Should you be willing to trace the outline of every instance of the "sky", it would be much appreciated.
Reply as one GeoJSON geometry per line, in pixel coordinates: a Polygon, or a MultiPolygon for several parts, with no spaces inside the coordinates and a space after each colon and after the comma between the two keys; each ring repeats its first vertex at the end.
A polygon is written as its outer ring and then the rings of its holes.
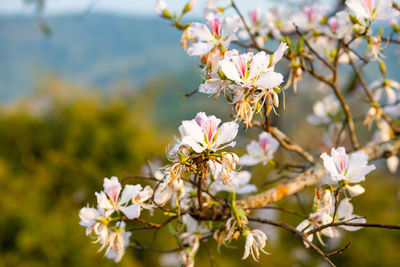
{"type": "MultiPolygon", "coordinates": [[[[44,13],[50,15],[86,12],[87,10],[91,10],[91,12],[105,12],[121,14],[142,15],[153,15],[156,0],[47,0],[44,13]]],[[[0,14],[29,14],[35,12],[33,6],[25,3],[34,0],[0,0],[0,14]]],[[[268,5],[266,0],[236,0],[238,7],[257,6],[267,7],[268,5]]],[[[170,10],[181,10],[187,1],[183,0],[165,0],[167,3],[170,10]]],[[[193,16],[201,16],[203,8],[204,8],[207,0],[198,0],[198,3],[195,9],[191,12],[193,16]]],[[[226,0],[219,0],[219,2],[223,4],[229,1],[226,0]]]]}

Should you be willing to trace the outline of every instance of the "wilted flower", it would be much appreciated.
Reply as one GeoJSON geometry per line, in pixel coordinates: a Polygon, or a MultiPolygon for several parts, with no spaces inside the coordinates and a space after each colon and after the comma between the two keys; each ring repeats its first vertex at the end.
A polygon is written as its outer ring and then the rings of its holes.
{"type": "Polygon", "coordinates": [[[228,146],[233,146],[237,143],[232,140],[236,137],[238,130],[239,125],[235,122],[228,122],[224,123],[219,127],[221,120],[212,115],[208,116],[203,112],[199,112],[193,120],[182,121],[182,126],[181,124],[180,130],[182,137],[180,144],[190,146],[195,152],[200,153],[207,149],[215,152],[228,146]]]}
{"type": "Polygon", "coordinates": [[[273,155],[278,148],[279,147],[279,143],[270,133],[266,132],[262,132],[259,136],[259,140],[257,141],[252,140],[246,147],[248,153],[242,157],[241,157],[240,161],[243,165],[252,166],[262,162],[264,165],[268,163],[269,160],[273,158],[273,155]]]}
{"type": "Polygon", "coordinates": [[[367,50],[368,48],[368,56],[371,61],[374,61],[385,56],[381,53],[382,48],[381,47],[381,38],[378,34],[377,36],[371,36],[370,35],[367,50]]]}
{"type": "Polygon", "coordinates": [[[123,222],[118,222],[116,227],[114,228],[110,231],[108,243],[108,247],[106,251],[106,257],[110,259],[114,259],[116,261],[114,262],[119,262],[122,258],[125,253],[126,249],[129,245],[129,239],[132,233],[130,232],[126,232],[125,229],[125,223],[123,222]]]}
{"type": "Polygon", "coordinates": [[[259,260],[259,255],[260,255],[259,251],[264,252],[262,253],[269,254],[262,248],[264,248],[266,244],[267,236],[261,230],[255,229],[256,230],[247,231],[247,232],[244,255],[243,254],[242,260],[246,259],[250,254],[251,254],[254,260],[257,261],[259,260]]]}

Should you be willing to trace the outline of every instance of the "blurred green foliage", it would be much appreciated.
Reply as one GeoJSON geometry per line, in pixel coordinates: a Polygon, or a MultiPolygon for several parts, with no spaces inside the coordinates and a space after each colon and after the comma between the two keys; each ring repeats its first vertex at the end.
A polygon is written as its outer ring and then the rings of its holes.
{"type": "MultiPolygon", "coordinates": [[[[125,84],[112,89],[112,95],[98,95],[89,90],[72,85],[53,77],[41,82],[37,94],[26,99],[0,109],[0,266],[115,266],[114,262],[103,258],[103,252],[96,254],[98,247],[84,233],[84,228],[79,225],[78,211],[82,206],[95,204],[94,192],[102,189],[103,177],[118,176],[122,181],[126,173],[137,174],[148,159],[163,158],[165,147],[172,139],[180,120],[191,118],[200,110],[228,119],[230,107],[221,100],[215,101],[200,94],[183,100],[183,92],[190,92],[193,88],[188,78],[184,80],[165,76],[153,80],[137,92],[125,84]]],[[[278,240],[273,240],[274,233],[267,232],[271,239],[265,249],[272,254],[263,256],[259,264],[251,260],[241,261],[244,240],[240,239],[231,245],[237,249],[222,248],[218,255],[214,240],[202,246],[196,259],[196,266],[208,266],[217,262],[219,266],[316,266],[322,263],[319,257],[304,248],[300,240],[288,233],[277,229],[278,240]],[[215,260],[212,264],[209,255],[215,260]]],[[[400,232],[381,229],[364,229],[360,231],[343,235],[342,241],[330,242],[329,250],[340,248],[351,240],[351,245],[344,254],[332,258],[340,266],[396,266],[399,258],[397,251],[400,241],[400,232]]],[[[396,175],[388,175],[382,162],[377,162],[379,170],[368,176],[365,183],[366,193],[354,200],[356,214],[365,215],[368,221],[399,225],[400,211],[398,207],[400,182],[396,175]]],[[[304,126],[304,117],[281,125],[308,147],[318,147],[321,143],[314,137],[321,135],[320,131],[304,126]],[[296,129],[307,134],[296,135],[289,129],[296,129]]],[[[158,266],[160,254],[129,249],[119,266],[158,266]]],[[[260,185],[275,177],[266,175],[271,171],[271,167],[259,166],[254,169],[252,182],[260,186],[260,191],[269,187],[260,185]]],[[[174,248],[176,244],[166,228],[159,232],[155,246],[163,248],[174,248]]],[[[305,91],[298,102],[282,113],[281,122],[292,116],[308,102],[310,97],[305,91]]],[[[138,231],[133,234],[133,239],[141,241],[143,245],[151,245],[154,231],[138,231]]],[[[300,194],[306,212],[310,209],[313,190],[309,189],[300,194]]],[[[294,196],[277,203],[302,211],[294,196]]],[[[296,225],[303,219],[283,213],[278,219],[296,225]]],[[[287,160],[295,159],[292,154],[279,151],[278,157],[287,160]]],[[[247,140],[239,137],[238,152],[243,151],[247,140]]],[[[153,221],[161,222],[162,214],[156,212],[153,221]]],[[[250,129],[248,134],[255,137],[258,133],[257,129],[250,129]]],[[[140,181],[128,181],[135,184],[140,181]]]]}

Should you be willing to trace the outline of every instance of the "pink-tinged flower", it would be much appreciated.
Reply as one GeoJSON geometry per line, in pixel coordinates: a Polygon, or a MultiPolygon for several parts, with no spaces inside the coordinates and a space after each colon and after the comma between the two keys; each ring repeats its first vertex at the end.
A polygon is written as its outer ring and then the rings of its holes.
{"type": "Polygon", "coordinates": [[[126,185],[120,197],[121,188],[122,189],[117,177],[111,177],[110,179],[106,178],[104,180],[104,192],[102,191],[99,193],[95,193],[97,198],[98,204],[99,209],[103,210],[107,218],[113,213],[117,211],[121,211],[129,219],[134,219],[140,216],[140,212],[142,208],[152,209],[148,205],[143,202],[147,201],[150,198],[153,192],[151,188],[147,185],[143,191],[141,185],[126,185]]]}
{"type": "Polygon", "coordinates": [[[251,19],[245,19],[246,23],[248,27],[248,30],[245,28],[244,23],[241,23],[240,31],[238,33],[239,38],[244,40],[248,40],[250,37],[249,32],[253,35],[258,46],[259,47],[263,47],[264,45],[264,40],[267,34],[268,34],[268,30],[267,25],[265,21],[265,17],[262,12],[260,7],[256,7],[256,8],[249,11],[249,18],[251,19]]]}
{"type": "Polygon", "coordinates": [[[228,17],[224,18],[211,12],[206,18],[208,25],[202,23],[194,22],[185,30],[183,41],[184,47],[187,46],[186,41],[187,40],[191,41],[187,48],[187,51],[190,56],[200,56],[203,64],[205,64],[208,69],[210,66],[212,71],[213,69],[212,61],[216,61],[212,56],[216,56],[218,60],[227,51],[231,41],[238,40],[235,34],[239,28],[240,22],[240,18],[236,16],[228,17]]]}
{"type": "Polygon", "coordinates": [[[346,0],[345,4],[346,4],[349,9],[354,13],[356,17],[360,19],[375,20],[391,20],[399,15],[399,12],[392,7],[392,0],[346,0]]]}
{"type": "Polygon", "coordinates": [[[264,22],[266,26],[267,34],[271,35],[275,40],[280,41],[281,39],[281,35],[284,34],[293,32],[296,29],[293,25],[292,19],[293,15],[292,11],[288,9],[284,9],[284,11],[279,10],[278,6],[272,6],[265,14],[264,18],[264,22]]]}
{"type": "Polygon", "coordinates": [[[375,169],[375,165],[368,165],[368,155],[361,150],[350,154],[350,158],[346,153],[344,147],[340,147],[336,149],[332,148],[330,156],[323,152],[321,156],[324,166],[327,171],[325,179],[329,182],[334,184],[340,181],[344,181],[350,183],[358,183],[365,180],[365,175],[375,169]]]}
{"type": "Polygon", "coordinates": [[[255,165],[261,162],[265,165],[269,160],[273,158],[273,155],[279,146],[279,143],[270,133],[264,132],[259,135],[259,140],[257,141],[252,140],[247,146],[247,154],[240,158],[240,163],[244,165],[251,166],[255,165]]]}
{"type": "Polygon", "coordinates": [[[328,19],[328,25],[330,29],[331,32],[335,34],[338,38],[342,38],[350,36],[351,33],[353,28],[353,25],[350,19],[349,14],[345,11],[341,11],[339,12],[338,12],[333,16],[328,19]]]}
{"type": "Polygon", "coordinates": [[[250,254],[251,254],[254,260],[258,262],[260,253],[258,252],[260,251],[266,254],[269,254],[262,248],[264,248],[266,244],[267,236],[261,230],[255,229],[256,230],[247,231],[247,232],[244,255],[243,254],[242,260],[246,259],[250,254]]]}
{"type": "Polygon", "coordinates": [[[266,90],[279,86],[283,81],[283,75],[279,73],[274,72],[274,66],[282,57],[287,47],[285,43],[281,43],[279,47],[273,55],[268,55],[262,51],[254,55],[254,54],[250,52],[245,54],[239,55],[237,50],[227,52],[224,59],[220,61],[219,65],[223,74],[233,83],[244,88],[250,88],[255,87],[266,90]]]}
{"type": "Polygon", "coordinates": [[[213,116],[208,116],[203,112],[199,112],[193,120],[182,121],[182,125],[180,127],[180,132],[182,136],[181,145],[186,145],[191,147],[195,152],[200,153],[207,149],[215,152],[228,146],[232,147],[237,143],[233,141],[237,134],[239,125],[235,122],[228,122],[224,123],[219,127],[221,120],[212,115],[213,116]]]}
{"type": "Polygon", "coordinates": [[[328,125],[336,121],[341,121],[340,114],[341,116],[341,108],[340,103],[334,95],[330,95],[326,96],[321,100],[317,102],[313,105],[313,110],[314,114],[310,115],[307,117],[307,121],[311,124],[318,125],[328,125]]]}
{"type": "Polygon", "coordinates": [[[320,23],[327,14],[328,9],[329,10],[328,6],[315,5],[313,6],[308,6],[304,7],[303,11],[296,14],[291,18],[292,23],[294,23],[301,31],[305,31],[313,29],[317,29],[321,27],[320,23]]]}

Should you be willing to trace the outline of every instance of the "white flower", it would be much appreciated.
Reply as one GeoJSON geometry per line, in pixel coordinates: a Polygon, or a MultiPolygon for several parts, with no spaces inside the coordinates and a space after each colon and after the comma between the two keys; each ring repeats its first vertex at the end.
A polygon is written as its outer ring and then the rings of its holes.
{"type": "Polygon", "coordinates": [[[117,225],[117,227],[113,229],[110,233],[108,243],[108,247],[106,251],[106,257],[110,259],[114,259],[115,262],[119,262],[122,258],[125,253],[126,249],[129,245],[129,239],[132,233],[130,232],[126,232],[125,229],[125,223],[120,221],[117,225]]]}
{"type": "Polygon", "coordinates": [[[294,31],[294,27],[291,18],[293,14],[290,10],[286,9],[282,12],[279,10],[277,6],[272,6],[266,13],[264,17],[265,22],[264,22],[267,26],[268,33],[273,36],[273,38],[277,40],[281,40],[281,33],[286,34],[284,33],[289,33],[294,31]]]}
{"type": "Polygon", "coordinates": [[[107,247],[105,254],[107,258],[114,259],[115,262],[119,262],[124,254],[126,249],[129,245],[129,240],[131,233],[125,231],[125,222],[117,222],[115,226],[111,226],[108,218],[104,217],[104,214],[102,210],[97,210],[93,208],[85,207],[80,210],[79,215],[81,219],[80,225],[87,227],[86,232],[87,235],[94,233],[97,238],[94,242],[101,244],[100,251],[107,247]]]}
{"type": "MultiPolygon", "coordinates": [[[[325,190],[322,192],[317,192],[317,193],[314,199],[314,206],[315,212],[310,214],[308,218],[300,223],[296,228],[298,230],[306,233],[322,226],[327,225],[333,222],[340,222],[342,221],[356,223],[364,223],[367,221],[363,218],[361,218],[357,215],[353,214],[353,206],[348,198],[343,199],[339,204],[335,215],[335,202],[333,194],[330,190],[325,190]],[[333,218],[334,214],[336,218],[333,218]]],[[[327,227],[316,233],[315,234],[322,245],[325,245],[321,236],[322,235],[332,238],[338,237],[340,234],[338,230],[334,227],[327,227]]],[[[349,231],[355,231],[360,229],[362,227],[358,227],[341,225],[340,227],[349,231]]],[[[307,240],[312,242],[314,234],[307,235],[307,240]]],[[[309,247],[306,241],[304,246],[309,247]]]]}
{"type": "Polygon", "coordinates": [[[256,54],[251,53],[251,52],[239,55],[237,50],[233,50],[226,53],[224,59],[220,61],[219,66],[224,75],[235,84],[245,88],[256,87],[263,89],[271,89],[278,86],[283,82],[283,78],[282,74],[274,72],[274,66],[282,57],[287,47],[285,43],[281,43],[279,47],[272,56],[268,55],[263,51],[256,54]]]}
{"type": "MultiPolygon", "coordinates": [[[[337,221],[347,221],[351,223],[366,223],[366,219],[365,218],[361,218],[359,215],[353,214],[353,210],[354,210],[353,206],[348,198],[344,198],[339,204],[337,211],[337,221]]],[[[348,231],[356,231],[362,228],[363,227],[350,226],[342,225],[338,227],[340,227],[348,231]]]]}
{"type": "Polygon", "coordinates": [[[251,178],[251,173],[247,171],[242,171],[238,172],[232,171],[230,175],[230,178],[227,183],[224,184],[223,181],[219,180],[216,181],[211,184],[209,188],[209,191],[215,193],[221,191],[225,191],[230,192],[234,191],[238,194],[246,194],[258,191],[256,186],[252,184],[248,184],[251,178]]]}
{"type": "Polygon", "coordinates": [[[154,197],[154,202],[158,205],[162,206],[165,205],[172,197],[172,203],[175,204],[177,200],[178,202],[183,197],[185,192],[183,180],[177,179],[173,180],[172,183],[167,179],[166,180],[158,185],[155,192],[154,197]]]}
{"type": "Polygon", "coordinates": [[[375,169],[375,165],[368,165],[368,155],[362,151],[358,151],[350,154],[350,158],[346,153],[344,147],[340,147],[336,149],[332,148],[330,157],[326,153],[322,153],[321,157],[323,161],[324,166],[327,171],[326,176],[327,180],[333,182],[331,183],[336,183],[340,181],[344,181],[350,183],[358,183],[365,180],[365,175],[375,169]]]}
{"type": "Polygon", "coordinates": [[[266,132],[262,132],[259,136],[259,140],[257,141],[252,140],[246,147],[248,153],[242,157],[241,157],[240,161],[243,165],[252,166],[262,162],[264,165],[268,163],[269,160],[273,158],[273,155],[278,148],[279,147],[279,143],[270,133],[266,132]]]}
{"type": "Polygon", "coordinates": [[[104,180],[104,192],[102,191],[99,193],[95,192],[97,199],[98,203],[98,207],[105,212],[106,217],[110,216],[110,215],[116,211],[122,211],[128,219],[134,219],[139,217],[140,215],[141,208],[145,208],[150,209],[150,206],[144,204],[144,201],[147,201],[151,196],[153,192],[151,188],[147,185],[142,192],[142,185],[126,185],[122,192],[121,197],[119,197],[121,190],[121,185],[119,182],[117,177],[111,177],[110,179],[106,178],[104,180]],[[128,204],[132,201],[131,205],[128,204]]]}
{"type": "Polygon", "coordinates": [[[197,39],[197,42],[189,45],[187,51],[190,56],[204,56],[211,52],[220,45],[226,50],[228,49],[230,42],[237,39],[235,33],[238,29],[240,20],[237,16],[223,18],[213,13],[207,15],[206,19],[208,23],[208,26],[202,23],[195,22],[191,23],[187,31],[187,32],[192,38],[197,39]]]}
{"type": "Polygon", "coordinates": [[[184,245],[189,246],[189,247],[182,251],[180,255],[182,261],[185,266],[194,266],[194,258],[200,246],[200,239],[202,235],[208,231],[208,229],[202,225],[201,225],[192,217],[188,214],[182,215],[182,222],[186,227],[186,232],[182,233],[180,237],[184,245]]]}
{"type": "Polygon", "coordinates": [[[261,230],[255,229],[256,230],[248,231],[247,233],[245,247],[244,256],[243,254],[242,260],[246,259],[250,254],[251,254],[254,260],[257,261],[259,260],[259,255],[260,255],[259,251],[260,249],[263,253],[268,254],[263,248],[264,248],[266,243],[267,237],[261,230]]]}
{"type": "Polygon", "coordinates": [[[235,122],[228,122],[224,123],[219,127],[221,120],[212,115],[213,116],[208,116],[203,112],[199,112],[193,120],[182,121],[182,124],[179,129],[182,136],[181,145],[186,145],[191,147],[195,152],[200,153],[207,149],[215,152],[228,146],[233,146],[237,143],[233,141],[237,134],[239,125],[235,122]]]}
{"type": "Polygon", "coordinates": [[[375,20],[391,20],[400,14],[396,10],[392,8],[392,0],[346,0],[345,4],[346,4],[349,9],[354,13],[356,17],[360,19],[375,20]]]}
{"type": "Polygon", "coordinates": [[[80,210],[79,215],[79,216],[81,220],[79,224],[85,227],[87,227],[86,231],[86,235],[90,235],[92,232],[96,224],[100,223],[99,220],[104,218],[104,215],[101,210],[96,209],[88,207],[85,207],[80,210]]]}
{"type": "MultiPolygon", "coordinates": [[[[296,228],[298,231],[307,232],[317,228],[324,225],[328,224],[332,222],[332,217],[325,211],[317,211],[317,212],[310,214],[308,219],[305,220],[300,223],[296,228]]],[[[340,235],[336,228],[330,227],[329,228],[325,228],[321,230],[322,231],[316,233],[318,240],[322,245],[325,245],[321,237],[321,234],[326,236],[332,238],[336,237],[340,235]]],[[[312,242],[314,234],[311,234],[307,236],[307,240],[311,242],[312,242]]],[[[304,244],[306,247],[310,247],[309,246],[305,241],[304,244]]]]}
{"type": "MultiPolygon", "coordinates": [[[[394,133],[392,129],[389,124],[385,121],[381,120],[377,123],[378,129],[374,134],[371,143],[371,145],[389,141],[390,140],[394,137],[394,133]]],[[[399,164],[399,160],[397,156],[396,155],[392,155],[386,159],[387,166],[389,170],[391,173],[395,173],[397,170],[399,164]]]]}
{"type": "Polygon", "coordinates": [[[199,87],[199,92],[202,93],[210,95],[215,94],[219,95],[220,91],[224,89],[228,89],[229,85],[229,81],[225,80],[222,80],[217,70],[215,70],[209,74],[206,80],[199,87]]]}
{"type": "Polygon", "coordinates": [[[387,165],[388,168],[391,173],[396,173],[397,170],[399,165],[399,158],[395,155],[393,155],[391,156],[386,159],[387,165]]]}
{"type": "Polygon", "coordinates": [[[164,17],[168,16],[166,12],[168,12],[167,7],[168,7],[165,1],[163,0],[157,0],[155,8],[155,10],[157,14],[158,15],[164,17]]]}
{"type": "Polygon", "coordinates": [[[238,36],[242,39],[246,40],[250,38],[249,32],[253,35],[257,43],[258,47],[263,47],[264,43],[264,38],[268,33],[268,28],[266,28],[266,25],[264,17],[260,7],[256,7],[256,8],[249,11],[249,15],[250,19],[251,20],[245,19],[247,25],[249,29],[249,31],[245,28],[244,23],[241,23],[241,29],[238,33],[238,36]]]}
{"type": "Polygon", "coordinates": [[[318,125],[328,125],[334,121],[338,120],[340,115],[341,109],[340,103],[334,95],[327,95],[329,96],[325,96],[322,100],[316,102],[313,106],[313,110],[314,114],[312,114],[307,117],[307,121],[311,124],[318,125]]]}
{"type": "Polygon", "coordinates": [[[326,15],[329,8],[328,6],[315,5],[313,6],[308,6],[304,7],[303,11],[299,12],[292,17],[291,20],[296,26],[298,26],[301,31],[305,31],[318,28],[320,27],[320,23],[324,17],[326,15]]]}
{"type": "Polygon", "coordinates": [[[386,102],[384,103],[392,104],[396,102],[396,91],[400,93],[400,85],[398,82],[391,80],[379,80],[374,82],[369,86],[374,92],[374,98],[377,102],[378,101],[383,99],[383,94],[386,94],[386,102]]]}
{"type": "Polygon", "coordinates": [[[340,11],[335,14],[335,15],[328,19],[328,24],[330,28],[330,29],[338,38],[342,38],[347,37],[351,34],[353,27],[353,25],[349,17],[349,14],[345,11],[340,11]]]}

